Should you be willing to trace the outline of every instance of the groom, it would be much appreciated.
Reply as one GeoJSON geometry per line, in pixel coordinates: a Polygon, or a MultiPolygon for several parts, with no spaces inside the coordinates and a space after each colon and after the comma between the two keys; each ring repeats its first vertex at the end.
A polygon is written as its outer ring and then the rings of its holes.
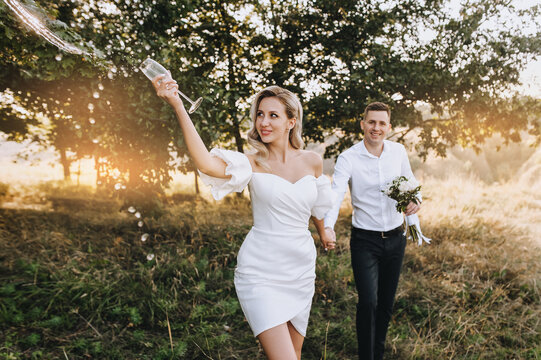
{"type": "MultiPolygon", "coordinates": [[[[406,244],[403,225],[403,215],[396,210],[394,201],[380,191],[396,177],[402,175],[410,179],[413,175],[404,145],[384,139],[391,128],[389,106],[380,102],[373,102],[366,107],[361,125],[364,135],[364,140],[341,153],[336,162],[332,186],[337,195],[336,203],[325,218],[325,242],[331,242],[335,240],[334,228],[342,201],[349,183],[353,210],[350,246],[351,252],[351,260],[358,296],[356,322],[359,358],[363,360],[383,359],[385,339],[394,301],[406,244]]],[[[411,215],[419,211],[420,206],[412,202],[407,207],[405,215],[411,215]]]]}

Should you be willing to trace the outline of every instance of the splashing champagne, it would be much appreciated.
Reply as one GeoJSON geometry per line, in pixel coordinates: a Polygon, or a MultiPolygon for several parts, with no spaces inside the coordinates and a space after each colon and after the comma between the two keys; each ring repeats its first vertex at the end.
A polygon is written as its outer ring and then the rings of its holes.
{"type": "MultiPolygon", "coordinates": [[[[164,75],[168,76],[167,70],[161,65],[157,62],[149,58],[148,58],[144,61],[143,61],[139,67],[148,79],[152,81],[156,77],[160,75],[164,75]]],[[[178,94],[191,104],[191,106],[188,111],[190,114],[197,110],[203,100],[202,97],[199,98],[195,101],[193,101],[179,90],[177,90],[178,94]]]]}
{"type": "Polygon", "coordinates": [[[77,47],[65,41],[45,26],[40,19],[31,13],[22,5],[16,0],[4,0],[4,2],[17,16],[23,23],[51,44],[66,52],[79,55],[83,54],[86,55],[90,55],[87,53],[77,47]]]}

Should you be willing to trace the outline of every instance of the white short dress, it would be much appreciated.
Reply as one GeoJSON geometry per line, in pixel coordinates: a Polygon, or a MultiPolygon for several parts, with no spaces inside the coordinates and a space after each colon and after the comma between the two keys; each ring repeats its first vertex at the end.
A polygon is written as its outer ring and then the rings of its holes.
{"type": "Polygon", "coordinates": [[[232,175],[231,179],[216,178],[200,173],[202,181],[210,186],[213,197],[218,200],[233,191],[240,192],[248,185],[251,197],[253,216],[253,226],[243,242],[238,254],[234,280],[237,295],[243,311],[255,336],[266,330],[290,321],[299,333],[305,337],[314,290],[316,251],[313,239],[308,229],[310,215],[322,219],[332,206],[334,198],[329,179],[323,175],[317,178],[312,175],[307,175],[293,183],[273,174],[253,172],[248,158],[243,153],[215,148],[210,153],[227,162],[226,175],[232,175]]]}

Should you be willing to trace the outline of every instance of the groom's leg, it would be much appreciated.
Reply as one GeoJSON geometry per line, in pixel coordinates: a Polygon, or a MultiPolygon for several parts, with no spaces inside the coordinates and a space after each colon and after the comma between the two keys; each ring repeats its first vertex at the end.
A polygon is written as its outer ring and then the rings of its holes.
{"type": "Polygon", "coordinates": [[[385,252],[381,259],[380,264],[378,284],[378,302],[376,320],[375,343],[375,348],[374,359],[379,360],[383,359],[383,355],[386,335],[390,319],[391,319],[393,306],[403,260],[406,243],[406,237],[401,233],[388,238],[382,239],[385,248],[385,252]]]}
{"type": "Polygon", "coordinates": [[[374,345],[376,325],[376,318],[378,283],[378,269],[379,257],[382,251],[381,244],[381,239],[374,238],[354,228],[352,230],[350,246],[352,266],[358,295],[358,299],[356,319],[358,346],[358,352],[360,360],[372,360],[374,355],[374,345]]]}

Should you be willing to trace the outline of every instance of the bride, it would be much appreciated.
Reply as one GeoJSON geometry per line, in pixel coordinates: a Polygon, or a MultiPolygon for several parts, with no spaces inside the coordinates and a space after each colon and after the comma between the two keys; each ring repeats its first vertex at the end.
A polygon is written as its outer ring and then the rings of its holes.
{"type": "MultiPolygon", "coordinates": [[[[234,280],[237,295],[243,311],[254,334],[260,340],[268,359],[293,360],[300,359],[314,291],[316,251],[308,226],[309,219],[312,219],[320,236],[325,231],[322,219],[332,205],[333,197],[329,179],[322,174],[322,159],[317,153],[300,149],[305,145],[301,137],[302,127],[302,107],[297,97],[291,91],[273,85],[262,90],[256,95],[251,108],[252,129],[248,132],[248,140],[256,152],[248,155],[238,152],[214,148],[209,152],[197,132],[177,93],[177,83],[169,76],[161,75],[152,80],[158,95],[173,107],[179,122],[191,157],[200,172],[202,181],[210,186],[213,197],[218,200],[232,192],[241,192],[247,185],[250,191],[254,224],[239,250],[234,280]]],[[[327,249],[334,249],[335,243],[330,241],[322,244],[327,249]]]]}

